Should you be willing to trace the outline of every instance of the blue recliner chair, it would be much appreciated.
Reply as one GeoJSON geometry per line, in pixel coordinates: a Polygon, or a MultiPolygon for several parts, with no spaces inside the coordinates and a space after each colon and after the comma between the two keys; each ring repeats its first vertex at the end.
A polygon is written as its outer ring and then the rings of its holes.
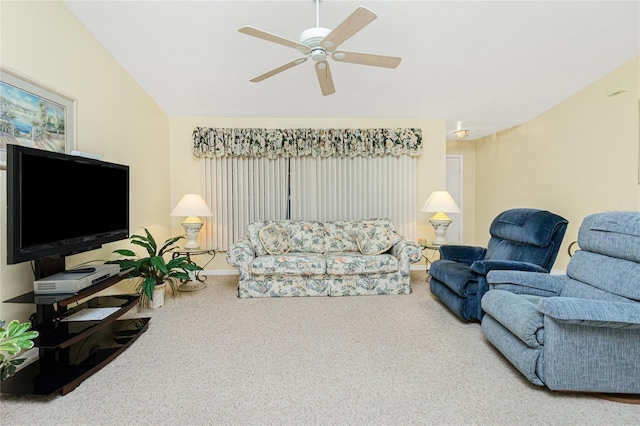
{"type": "Polygon", "coordinates": [[[606,212],[587,216],[581,225],[578,236],[579,248],[569,262],[566,275],[556,275],[508,271],[492,271],[487,277],[491,288],[481,301],[486,313],[482,320],[482,330],[486,337],[531,383],[555,390],[614,394],[618,400],[624,400],[622,393],[629,401],[640,402],[640,356],[640,212],[606,212]]]}
{"type": "Polygon", "coordinates": [[[495,269],[540,272],[549,273],[555,261],[568,224],[567,220],[551,212],[535,209],[517,208],[503,212],[494,219],[490,227],[490,239],[487,247],[445,245],[440,248],[441,259],[433,262],[430,269],[430,289],[447,307],[464,320],[479,321],[482,317],[481,299],[488,290],[486,276],[488,272],[495,269]]]}

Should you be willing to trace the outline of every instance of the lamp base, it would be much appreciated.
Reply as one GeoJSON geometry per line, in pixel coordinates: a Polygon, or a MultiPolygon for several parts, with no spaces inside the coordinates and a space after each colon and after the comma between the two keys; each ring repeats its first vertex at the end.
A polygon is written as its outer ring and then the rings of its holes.
{"type": "Polygon", "coordinates": [[[438,219],[432,217],[429,221],[434,228],[435,234],[435,239],[431,244],[438,245],[443,245],[447,244],[446,238],[446,232],[448,227],[452,221],[447,217],[446,219],[440,218],[436,218],[438,219]]]}
{"type": "Polygon", "coordinates": [[[183,247],[186,249],[197,249],[201,247],[197,240],[199,232],[203,225],[202,222],[184,221],[182,225],[185,231],[187,238],[187,242],[183,247]]]}

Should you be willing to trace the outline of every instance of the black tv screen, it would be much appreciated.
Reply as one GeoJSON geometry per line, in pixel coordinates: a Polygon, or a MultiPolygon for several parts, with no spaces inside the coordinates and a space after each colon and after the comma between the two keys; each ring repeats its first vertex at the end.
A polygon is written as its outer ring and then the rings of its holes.
{"type": "Polygon", "coordinates": [[[64,256],[98,248],[103,244],[128,238],[129,234],[129,167],[88,158],[9,144],[7,148],[7,264],[14,264],[49,257],[64,256]]]}

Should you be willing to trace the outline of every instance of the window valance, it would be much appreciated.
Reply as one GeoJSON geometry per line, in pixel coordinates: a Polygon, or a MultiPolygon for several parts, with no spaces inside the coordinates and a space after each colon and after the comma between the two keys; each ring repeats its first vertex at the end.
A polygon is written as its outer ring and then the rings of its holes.
{"type": "Polygon", "coordinates": [[[196,127],[193,132],[193,154],[197,157],[222,157],[226,156],[245,157],[265,157],[269,158],[305,156],[322,157],[336,156],[341,157],[370,156],[377,157],[389,155],[397,156],[401,155],[418,156],[422,150],[422,133],[420,128],[371,129],[275,129],[253,128],[212,128],[196,127]]]}

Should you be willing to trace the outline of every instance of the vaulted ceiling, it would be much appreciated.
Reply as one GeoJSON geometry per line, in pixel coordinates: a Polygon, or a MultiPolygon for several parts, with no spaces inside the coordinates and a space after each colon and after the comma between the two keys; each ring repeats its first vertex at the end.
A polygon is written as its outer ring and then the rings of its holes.
{"type": "Polygon", "coordinates": [[[69,9],[170,116],[263,117],[413,117],[446,120],[448,133],[458,128],[469,128],[471,140],[526,122],[640,54],[640,1],[352,1],[322,0],[317,9],[314,0],[264,1],[87,1],[64,1],[69,9]],[[332,96],[322,96],[312,60],[280,73],[256,84],[248,80],[303,56],[298,50],[239,33],[238,28],[249,25],[297,42],[301,32],[315,26],[319,10],[319,26],[334,29],[359,6],[365,6],[377,14],[377,18],[339,46],[344,50],[402,57],[401,65],[393,69],[329,61],[336,91],[332,96]]]}

